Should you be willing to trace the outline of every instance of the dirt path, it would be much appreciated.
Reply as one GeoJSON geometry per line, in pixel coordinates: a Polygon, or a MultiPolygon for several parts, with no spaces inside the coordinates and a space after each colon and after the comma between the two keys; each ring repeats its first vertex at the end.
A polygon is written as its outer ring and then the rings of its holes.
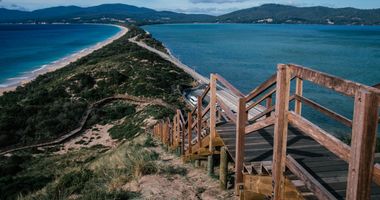
{"type": "Polygon", "coordinates": [[[126,190],[138,192],[141,194],[140,199],[153,199],[157,200],[176,199],[197,200],[201,199],[203,200],[236,199],[236,198],[231,190],[224,190],[220,188],[218,180],[208,176],[205,169],[196,168],[190,164],[183,164],[182,160],[178,157],[165,151],[160,147],[151,147],[150,149],[160,154],[160,157],[158,162],[161,168],[175,167],[185,169],[186,173],[184,174],[171,174],[169,173],[165,174],[147,175],[142,177],[137,181],[131,182],[124,186],[126,190]]]}
{"type": "Polygon", "coordinates": [[[0,155],[6,155],[18,151],[32,148],[36,148],[49,146],[53,146],[61,144],[72,138],[78,134],[82,131],[91,113],[94,109],[102,106],[113,101],[119,100],[123,100],[128,102],[128,103],[140,105],[142,104],[149,105],[158,105],[166,107],[175,110],[172,106],[160,99],[150,98],[139,97],[126,94],[120,94],[114,96],[105,98],[98,101],[90,105],[89,107],[83,115],[79,127],[63,135],[57,139],[51,141],[30,145],[5,149],[0,152],[0,155]]]}

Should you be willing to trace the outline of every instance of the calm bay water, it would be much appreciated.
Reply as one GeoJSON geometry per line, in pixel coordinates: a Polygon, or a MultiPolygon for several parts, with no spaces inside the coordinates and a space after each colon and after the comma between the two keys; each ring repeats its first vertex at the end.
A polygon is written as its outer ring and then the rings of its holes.
{"type": "Polygon", "coordinates": [[[118,27],[105,25],[0,25],[0,86],[5,86],[17,82],[17,79],[29,72],[40,68],[44,65],[50,64],[55,61],[84,49],[115,35],[120,30],[118,27]]]}
{"type": "MultiPolygon", "coordinates": [[[[241,24],[176,24],[174,25],[159,25],[145,26],[144,29],[151,33],[154,37],[163,42],[172,52],[179,59],[203,75],[207,76],[211,73],[219,73],[245,93],[248,92],[276,72],[276,64],[281,63],[295,63],[351,80],[370,85],[380,83],[380,27],[358,26],[334,26],[312,25],[263,25],[241,24]]],[[[304,95],[309,98],[352,119],[353,98],[342,96],[323,88],[306,83],[304,87],[304,95]]],[[[302,113],[310,120],[330,131],[340,134],[345,134],[351,131],[305,106],[302,113]]]]}

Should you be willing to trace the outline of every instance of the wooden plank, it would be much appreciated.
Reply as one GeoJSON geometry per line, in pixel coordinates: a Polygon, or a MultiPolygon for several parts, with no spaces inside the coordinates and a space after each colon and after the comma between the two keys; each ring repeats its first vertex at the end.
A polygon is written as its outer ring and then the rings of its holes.
{"type": "Polygon", "coordinates": [[[216,137],[216,103],[217,99],[216,94],[216,75],[212,74],[210,76],[210,104],[209,102],[210,108],[210,122],[209,126],[210,134],[210,138],[209,151],[212,152],[215,150],[214,147],[213,143],[216,137]]]}
{"type": "Polygon", "coordinates": [[[308,105],[319,111],[324,114],[336,120],[349,127],[352,127],[352,121],[341,115],[327,108],[326,108],[319,104],[311,100],[301,96],[295,95],[296,102],[298,101],[303,102],[308,105]]]}
{"type": "Polygon", "coordinates": [[[246,110],[248,111],[250,110],[262,102],[276,92],[276,88],[273,89],[260,98],[260,99],[253,103],[248,106],[246,110]]]}
{"type": "MultiPolygon", "coordinates": [[[[296,78],[296,86],[295,95],[301,97],[302,97],[303,91],[303,80],[301,78],[297,77],[296,78]]],[[[302,109],[302,102],[298,99],[296,97],[295,104],[295,113],[301,115],[302,109]]]]}
{"type": "Polygon", "coordinates": [[[275,117],[273,116],[269,117],[266,118],[266,119],[259,121],[251,125],[246,126],[245,130],[245,134],[249,134],[255,131],[265,128],[274,124],[275,122],[275,117]]]}
{"type": "Polygon", "coordinates": [[[191,154],[192,152],[192,142],[191,144],[192,138],[192,115],[190,111],[188,114],[188,131],[187,129],[188,135],[188,153],[191,154]]]}
{"type": "Polygon", "coordinates": [[[245,140],[245,128],[247,121],[247,117],[248,113],[247,113],[245,108],[246,102],[245,98],[239,98],[238,103],[237,121],[236,132],[236,145],[235,166],[235,181],[236,191],[239,191],[239,185],[243,183],[243,172],[242,174],[244,159],[245,155],[244,154],[245,148],[244,150],[245,140]]]}
{"type": "Polygon", "coordinates": [[[373,93],[362,89],[357,91],[355,98],[355,102],[352,133],[351,154],[351,158],[349,164],[348,181],[347,186],[346,199],[351,200],[370,199],[371,191],[371,183],[373,168],[374,157],[376,141],[378,109],[378,97],[373,93]]]}
{"type": "Polygon", "coordinates": [[[380,164],[376,163],[374,166],[373,173],[373,180],[376,184],[380,186],[380,164]]]}
{"type": "Polygon", "coordinates": [[[251,100],[259,95],[267,89],[272,86],[276,83],[276,80],[277,74],[273,74],[271,77],[264,82],[249,93],[246,97],[246,102],[252,101],[251,100]]]}
{"type": "Polygon", "coordinates": [[[202,121],[202,99],[199,95],[198,97],[197,112],[197,133],[198,147],[201,148],[201,137],[202,121]]]}
{"type": "Polygon", "coordinates": [[[293,173],[304,182],[307,188],[311,190],[318,199],[329,200],[337,199],[325,188],[307,171],[291,156],[289,154],[287,157],[286,164],[289,169],[293,173]]]}
{"type": "Polygon", "coordinates": [[[333,90],[342,94],[349,96],[354,97],[357,91],[362,88],[373,93],[378,96],[380,96],[380,90],[376,88],[368,86],[351,81],[350,81],[334,76],[321,72],[316,71],[312,69],[301,66],[291,64],[289,65],[288,65],[292,71],[293,74],[301,79],[310,81],[314,83],[325,87],[333,90]]]}
{"type": "Polygon", "coordinates": [[[202,112],[202,119],[210,110],[210,102],[202,112]]]}
{"type": "Polygon", "coordinates": [[[238,97],[244,97],[245,95],[236,88],[225,79],[221,76],[218,74],[213,75],[215,76],[216,80],[217,80],[229,90],[238,97]]]}
{"type": "Polygon", "coordinates": [[[293,112],[289,112],[288,115],[289,121],[292,125],[296,127],[319,143],[324,146],[340,158],[345,161],[348,162],[350,157],[350,147],[335,137],[331,135],[319,127],[313,124],[307,120],[298,115],[293,112]]]}
{"type": "Polygon", "coordinates": [[[285,191],[285,179],[284,174],[286,163],[286,154],[288,123],[287,113],[289,109],[290,87],[290,71],[286,65],[279,64],[277,74],[277,85],[276,104],[275,108],[276,114],[276,119],[274,131],[273,161],[272,173],[273,173],[274,192],[273,197],[274,200],[283,200],[285,191]]]}

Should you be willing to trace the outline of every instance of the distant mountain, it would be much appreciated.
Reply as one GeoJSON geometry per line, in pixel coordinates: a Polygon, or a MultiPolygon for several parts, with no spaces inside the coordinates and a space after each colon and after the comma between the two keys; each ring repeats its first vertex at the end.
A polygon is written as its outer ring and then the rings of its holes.
{"type": "Polygon", "coordinates": [[[75,6],[64,6],[42,9],[29,12],[27,11],[21,11],[4,9],[0,9],[0,23],[6,23],[10,22],[14,23],[21,22],[25,23],[44,22],[62,22],[60,23],[69,22],[75,22],[79,23],[84,22],[97,22],[120,21],[143,23],[163,23],[186,22],[212,22],[215,17],[213,16],[198,14],[187,14],[164,11],[156,11],[152,9],[121,4],[105,4],[97,6],[83,8],[75,6]]]}
{"type": "Polygon", "coordinates": [[[308,24],[329,24],[372,25],[380,25],[380,9],[367,9],[367,10],[351,8],[332,8],[317,6],[319,7],[298,7],[275,4],[267,4],[257,7],[240,10],[216,17],[215,16],[198,14],[187,14],[165,11],[157,11],[152,9],[122,4],[105,4],[97,6],[83,8],[75,6],[59,7],[55,7],[37,10],[31,12],[14,10],[0,9],[0,23],[16,22],[31,23],[51,22],[72,23],[94,22],[98,23],[119,22],[127,22],[139,24],[166,23],[212,22],[227,23],[289,23],[293,24],[297,23],[308,24]]]}
{"type": "Polygon", "coordinates": [[[316,7],[298,7],[274,4],[266,4],[261,6],[237,11],[217,17],[217,22],[232,23],[285,23],[320,24],[348,24],[359,25],[363,24],[368,25],[380,25],[380,9],[369,9],[367,10],[351,8],[331,8],[318,6],[316,7]]]}

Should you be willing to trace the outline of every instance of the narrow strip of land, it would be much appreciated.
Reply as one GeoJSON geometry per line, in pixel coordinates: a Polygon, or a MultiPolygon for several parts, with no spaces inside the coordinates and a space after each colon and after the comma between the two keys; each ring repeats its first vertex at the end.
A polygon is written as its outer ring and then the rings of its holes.
{"type": "MultiPolygon", "coordinates": [[[[146,49],[158,55],[164,59],[172,63],[183,70],[191,76],[196,80],[202,84],[207,84],[211,81],[209,79],[196,72],[196,71],[192,69],[188,66],[184,64],[172,55],[170,54],[165,53],[154,48],[149,46],[143,42],[139,41],[136,40],[138,36],[132,38],[130,38],[129,41],[136,44],[141,47],[146,49]]],[[[223,87],[218,87],[217,94],[218,96],[222,101],[226,103],[226,105],[234,111],[237,112],[237,109],[238,97],[223,87]]],[[[260,113],[264,110],[261,106],[256,106],[255,108],[250,110],[249,115],[249,117],[252,117],[260,113]]]]}

